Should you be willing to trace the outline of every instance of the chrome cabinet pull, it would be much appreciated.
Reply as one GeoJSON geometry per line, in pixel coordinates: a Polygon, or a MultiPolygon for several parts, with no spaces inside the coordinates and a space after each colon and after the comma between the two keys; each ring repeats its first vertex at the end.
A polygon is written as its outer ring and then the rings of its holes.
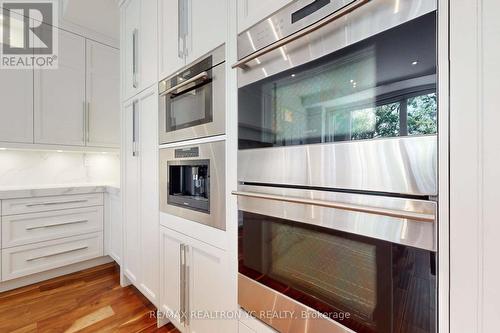
{"type": "Polygon", "coordinates": [[[319,200],[285,196],[253,192],[237,191],[233,191],[232,194],[238,196],[271,200],[293,203],[318,206],[343,210],[379,215],[405,219],[421,222],[435,222],[435,214],[430,214],[422,213],[398,210],[353,204],[331,201],[319,200]]]}
{"type": "Polygon", "coordinates": [[[341,9],[336,12],[309,26],[303,29],[296,32],[295,33],[261,49],[243,58],[234,64],[233,63],[232,68],[245,68],[247,63],[257,58],[275,50],[311,33],[336,20],[340,18],[371,1],[372,0],[357,0],[347,5],[341,9]]]}
{"type": "Polygon", "coordinates": [[[209,77],[208,72],[204,71],[197,75],[183,82],[182,82],[175,86],[171,88],[166,90],[160,94],[160,96],[164,96],[165,95],[173,92],[183,87],[199,80],[201,80],[206,81],[209,77]]]}
{"type": "Polygon", "coordinates": [[[88,200],[73,200],[71,201],[66,201],[52,202],[48,202],[31,204],[27,204],[26,207],[46,206],[52,205],[67,204],[81,203],[88,202],[88,200]]]}
{"type": "Polygon", "coordinates": [[[89,247],[87,246],[83,246],[85,247],[81,247],[64,251],[53,253],[41,256],[29,258],[30,259],[26,259],[27,262],[51,257],[63,254],[65,254],[78,251],[88,249],[89,247]]]}
{"type": "Polygon", "coordinates": [[[137,79],[138,73],[138,30],[137,28],[133,30],[132,38],[133,40],[132,46],[133,46],[132,54],[132,58],[133,78],[133,88],[138,88],[138,77],[137,79]]]}
{"type": "Polygon", "coordinates": [[[180,244],[180,323],[184,325],[185,325],[186,319],[186,305],[185,284],[185,246],[184,244],[180,244]]]}
{"type": "Polygon", "coordinates": [[[184,58],[184,51],[183,32],[184,27],[183,22],[183,0],[178,0],[178,57],[182,59],[184,58]],[[181,47],[181,43],[182,45],[182,50],[181,47]]]}
{"type": "Polygon", "coordinates": [[[39,226],[34,226],[26,227],[26,229],[24,229],[28,231],[32,230],[48,228],[61,226],[68,225],[84,223],[88,222],[88,220],[77,220],[79,221],[74,221],[61,223],[55,224],[50,224],[39,226]]]}
{"type": "Polygon", "coordinates": [[[91,104],[92,103],[88,102],[86,104],[86,141],[87,143],[90,142],[90,120],[91,104]]]}
{"type": "Polygon", "coordinates": [[[132,131],[132,156],[136,157],[137,155],[138,157],[137,141],[138,133],[137,114],[137,100],[133,102],[132,107],[133,126],[132,131]]]}
{"type": "MultiPolygon", "coordinates": [[[[186,315],[185,316],[185,320],[186,326],[190,326],[190,299],[189,301],[190,293],[190,288],[189,284],[190,278],[190,268],[187,262],[186,257],[184,260],[185,262],[185,266],[184,264],[185,270],[185,311],[186,315]]],[[[186,249],[184,252],[185,256],[186,254],[186,249]]]]}

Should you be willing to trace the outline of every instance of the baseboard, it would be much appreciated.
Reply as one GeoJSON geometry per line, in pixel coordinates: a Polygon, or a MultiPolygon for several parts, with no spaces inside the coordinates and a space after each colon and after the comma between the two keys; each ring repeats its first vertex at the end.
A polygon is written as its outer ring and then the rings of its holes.
{"type": "Polygon", "coordinates": [[[15,279],[3,282],[0,282],[0,292],[4,292],[36,283],[64,275],[73,273],[82,270],[108,263],[113,261],[112,257],[106,256],[97,258],[77,263],[59,268],[46,271],[15,279]]]}

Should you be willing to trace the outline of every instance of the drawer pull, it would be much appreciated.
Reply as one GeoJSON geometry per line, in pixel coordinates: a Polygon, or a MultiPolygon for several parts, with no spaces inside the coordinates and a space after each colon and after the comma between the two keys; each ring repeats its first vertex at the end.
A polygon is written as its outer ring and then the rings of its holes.
{"type": "Polygon", "coordinates": [[[68,204],[83,203],[89,201],[87,200],[75,200],[71,201],[67,201],[49,202],[32,204],[28,204],[26,205],[27,207],[44,206],[55,205],[64,204],[68,204]]]}
{"type": "Polygon", "coordinates": [[[81,247],[64,251],[59,252],[55,253],[48,254],[43,256],[33,257],[26,260],[27,261],[29,262],[32,261],[47,258],[63,254],[65,254],[78,251],[87,249],[90,247],[86,246],[83,246],[85,247],[81,247]]]}
{"type": "Polygon", "coordinates": [[[61,223],[55,224],[51,224],[39,226],[34,226],[26,227],[26,229],[27,231],[39,229],[55,227],[66,225],[78,224],[88,222],[88,220],[77,220],[79,221],[74,221],[61,223]]]}

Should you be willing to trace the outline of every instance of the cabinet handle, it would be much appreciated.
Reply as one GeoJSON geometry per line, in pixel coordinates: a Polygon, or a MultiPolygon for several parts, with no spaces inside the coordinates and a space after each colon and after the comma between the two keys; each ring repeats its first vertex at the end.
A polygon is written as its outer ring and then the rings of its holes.
{"type": "Polygon", "coordinates": [[[134,29],[133,32],[132,36],[133,42],[132,58],[133,76],[133,88],[138,88],[138,78],[137,80],[138,72],[138,29],[134,29]]]}
{"type": "Polygon", "coordinates": [[[83,142],[85,146],[86,140],[87,122],[87,105],[86,101],[84,101],[82,102],[83,108],[83,142]]]}
{"type": "Polygon", "coordinates": [[[84,246],[82,247],[81,247],[64,251],[62,251],[45,255],[41,256],[35,257],[33,257],[25,260],[28,262],[41,259],[47,258],[63,254],[74,252],[90,248],[88,246],[84,246]]]}
{"type": "Polygon", "coordinates": [[[81,203],[88,202],[88,200],[72,200],[70,201],[65,201],[51,202],[47,202],[31,204],[27,204],[26,207],[46,206],[52,205],[67,204],[81,203]]]}
{"type": "Polygon", "coordinates": [[[87,143],[90,142],[90,120],[91,104],[92,103],[88,102],[86,104],[86,141],[87,143]]]}
{"type": "MultiPolygon", "coordinates": [[[[189,285],[190,277],[190,271],[189,266],[187,262],[185,257],[185,266],[184,264],[185,270],[185,311],[186,315],[185,320],[186,326],[190,326],[190,314],[191,316],[190,309],[190,303],[189,299],[190,295],[190,289],[189,285]]],[[[186,256],[186,249],[184,252],[186,256]]]]}
{"type": "Polygon", "coordinates": [[[184,46],[183,39],[183,27],[184,29],[183,22],[183,0],[178,0],[178,57],[182,59],[184,58],[183,50],[184,46]],[[181,42],[182,44],[182,50],[181,47],[181,42]]]}
{"type": "Polygon", "coordinates": [[[26,229],[24,229],[28,231],[32,230],[48,228],[61,226],[66,225],[78,224],[88,222],[88,220],[81,220],[77,221],[74,221],[61,223],[55,224],[51,224],[39,226],[34,226],[26,227],[26,229]]]}
{"type": "Polygon", "coordinates": [[[179,257],[180,263],[180,310],[180,323],[184,326],[186,321],[185,304],[186,299],[185,296],[185,246],[184,244],[180,244],[180,259],[179,257]]]}
{"type": "Polygon", "coordinates": [[[132,149],[132,154],[134,157],[138,156],[137,143],[138,130],[137,117],[137,101],[134,101],[132,105],[133,113],[132,111],[133,122],[132,149]]]}

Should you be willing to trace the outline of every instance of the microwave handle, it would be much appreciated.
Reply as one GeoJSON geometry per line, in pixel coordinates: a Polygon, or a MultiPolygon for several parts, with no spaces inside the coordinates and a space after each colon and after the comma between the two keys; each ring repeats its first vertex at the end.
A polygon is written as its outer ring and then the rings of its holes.
{"type": "Polygon", "coordinates": [[[338,19],[348,14],[358,8],[362,6],[371,1],[372,0],[356,0],[329,16],[293,34],[263,48],[243,58],[234,64],[233,63],[232,68],[247,68],[247,63],[259,57],[271,52],[292,42],[313,32],[338,19]]]}
{"type": "Polygon", "coordinates": [[[324,207],[343,210],[386,216],[411,220],[419,222],[435,223],[436,218],[434,214],[430,214],[392,209],[369,206],[347,203],[343,202],[329,201],[296,197],[253,192],[237,191],[233,191],[232,194],[237,196],[286,202],[324,207]]]}
{"type": "Polygon", "coordinates": [[[205,71],[183,82],[182,82],[175,86],[161,93],[160,96],[163,96],[173,92],[183,87],[199,80],[206,81],[208,80],[209,76],[207,72],[205,71]]]}

